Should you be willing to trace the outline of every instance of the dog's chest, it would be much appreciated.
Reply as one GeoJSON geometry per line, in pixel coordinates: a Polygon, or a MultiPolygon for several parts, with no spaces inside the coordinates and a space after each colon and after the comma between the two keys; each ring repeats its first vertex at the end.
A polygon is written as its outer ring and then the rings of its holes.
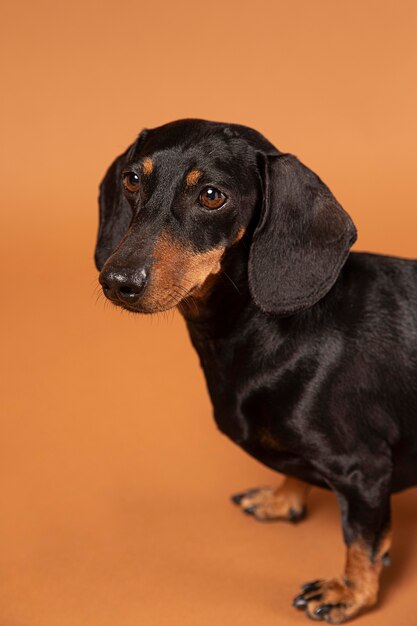
{"type": "Polygon", "coordinates": [[[249,350],[249,362],[226,343],[206,340],[201,342],[192,336],[193,344],[200,357],[214,411],[214,417],[219,430],[259,461],[275,470],[314,484],[327,487],[308,459],[308,440],[300,441],[300,432],[294,429],[294,406],[299,402],[305,382],[301,370],[297,376],[281,375],[280,369],[285,369],[278,354],[275,367],[261,368],[253,368],[249,350]]]}
{"type": "Polygon", "coordinates": [[[241,446],[246,444],[255,445],[275,455],[280,452],[289,452],[288,436],[285,432],[285,421],[280,402],[278,384],[271,372],[259,372],[248,364],[249,356],[238,355],[227,343],[206,341],[203,350],[198,345],[198,351],[213,406],[216,423],[221,431],[241,446]]]}

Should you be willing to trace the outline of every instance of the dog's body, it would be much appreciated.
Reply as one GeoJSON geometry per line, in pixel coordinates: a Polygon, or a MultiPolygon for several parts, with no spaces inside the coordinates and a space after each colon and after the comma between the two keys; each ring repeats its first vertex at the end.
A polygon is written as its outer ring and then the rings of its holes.
{"type": "Polygon", "coordinates": [[[417,484],[417,262],[377,255],[348,252],[357,234],[352,222],[320,179],[293,157],[278,152],[262,135],[246,127],[186,119],[141,134],[137,142],[115,161],[102,183],[100,205],[101,219],[96,259],[104,292],[114,303],[136,312],[152,312],[178,306],[185,318],[192,341],[201,359],[219,429],[264,464],[291,477],[280,490],[260,489],[236,495],[233,500],[258,519],[301,519],[304,515],[308,483],[334,490],[340,503],[347,558],[344,578],[319,581],[306,585],[294,603],[312,617],[337,624],[376,602],[379,576],[390,542],[390,493],[417,484]]]}
{"type": "Polygon", "coordinates": [[[370,488],[381,480],[382,472],[386,473],[391,493],[417,484],[417,343],[409,340],[417,334],[417,262],[363,253],[351,253],[331,291],[311,309],[294,316],[280,318],[266,315],[256,307],[247,292],[244,307],[244,286],[230,267],[226,271],[238,288],[222,283],[222,299],[216,302],[216,293],[204,303],[205,325],[191,319],[187,321],[193,344],[200,356],[219,428],[249,453],[273,469],[312,484],[343,492],[344,483],[356,482],[363,467],[359,491],[368,483],[370,488]],[[225,306],[234,316],[225,316],[225,306]]]}

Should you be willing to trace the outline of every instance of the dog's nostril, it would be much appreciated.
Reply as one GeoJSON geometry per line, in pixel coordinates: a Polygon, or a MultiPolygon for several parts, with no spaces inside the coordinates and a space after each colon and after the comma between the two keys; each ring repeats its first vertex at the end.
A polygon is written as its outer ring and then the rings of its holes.
{"type": "Polygon", "coordinates": [[[119,292],[124,295],[128,295],[127,296],[138,293],[139,289],[137,292],[136,290],[129,286],[123,286],[119,288],[119,292]]]}
{"type": "Polygon", "coordinates": [[[131,283],[118,286],[117,292],[118,298],[123,301],[128,303],[132,303],[138,300],[141,291],[144,283],[131,283]]]}
{"type": "Polygon", "coordinates": [[[105,282],[103,282],[102,285],[103,290],[105,291],[109,291],[110,289],[109,285],[105,282]]]}

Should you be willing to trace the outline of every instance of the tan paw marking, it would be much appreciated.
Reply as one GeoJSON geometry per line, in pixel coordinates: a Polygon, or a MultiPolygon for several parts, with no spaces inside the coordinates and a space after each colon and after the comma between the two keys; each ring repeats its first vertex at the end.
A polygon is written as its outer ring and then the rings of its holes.
{"type": "Polygon", "coordinates": [[[371,560],[369,547],[360,542],[355,543],[348,547],[345,572],[343,578],[337,579],[317,580],[302,586],[302,593],[295,597],[293,604],[297,608],[305,610],[307,616],[316,620],[323,620],[331,624],[339,624],[346,621],[360,612],[373,606],[377,602],[379,583],[379,577],[384,561],[384,556],[391,541],[388,534],[382,542],[378,553],[371,560]]]}
{"type": "Polygon", "coordinates": [[[268,487],[261,487],[256,489],[252,489],[232,496],[232,501],[240,506],[244,512],[253,516],[258,520],[262,521],[273,520],[286,520],[294,522],[298,521],[304,518],[306,514],[305,500],[308,487],[306,484],[294,479],[287,479],[285,483],[280,488],[268,487]]]}
{"type": "Polygon", "coordinates": [[[343,622],[358,613],[361,609],[369,607],[376,602],[376,598],[365,593],[364,589],[356,588],[352,586],[340,579],[331,579],[327,580],[316,581],[303,586],[303,592],[294,599],[294,606],[301,609],[305,609],[306,615],[311,618],[317,620],[324,620],[329,623],[334,624],[338,624],[343,622]]]}

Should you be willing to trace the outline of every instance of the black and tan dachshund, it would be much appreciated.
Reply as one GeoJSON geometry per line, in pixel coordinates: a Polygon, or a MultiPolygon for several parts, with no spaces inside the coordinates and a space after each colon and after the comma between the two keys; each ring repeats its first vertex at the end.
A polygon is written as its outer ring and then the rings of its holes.
{"type": "Polygon", "coordinates": [[[112,163],[100,187],[100,224],[95,258],[104,295],[116,305],[137,313],[152,313],[177,307],[183,315],[205,374],[218,428],[257,460],[288,477],[282,487],[254,489],[234,496],[233,501],[257,519],[300,520],[305,514],[310,484],[333,490],[339,502],[347,551],[345,571],[340,578],[322,579],[305,584],[293,604],[312,618],[338,624],[377,602],[380,573],[390,550],[390,494],[417,484],[417,261],[349,251],[356,238],[355,225],[320,178],[290,154],[280,152],[257,131],[240,125],[186,119],[141,132],[136,142],[112,163]]]}

